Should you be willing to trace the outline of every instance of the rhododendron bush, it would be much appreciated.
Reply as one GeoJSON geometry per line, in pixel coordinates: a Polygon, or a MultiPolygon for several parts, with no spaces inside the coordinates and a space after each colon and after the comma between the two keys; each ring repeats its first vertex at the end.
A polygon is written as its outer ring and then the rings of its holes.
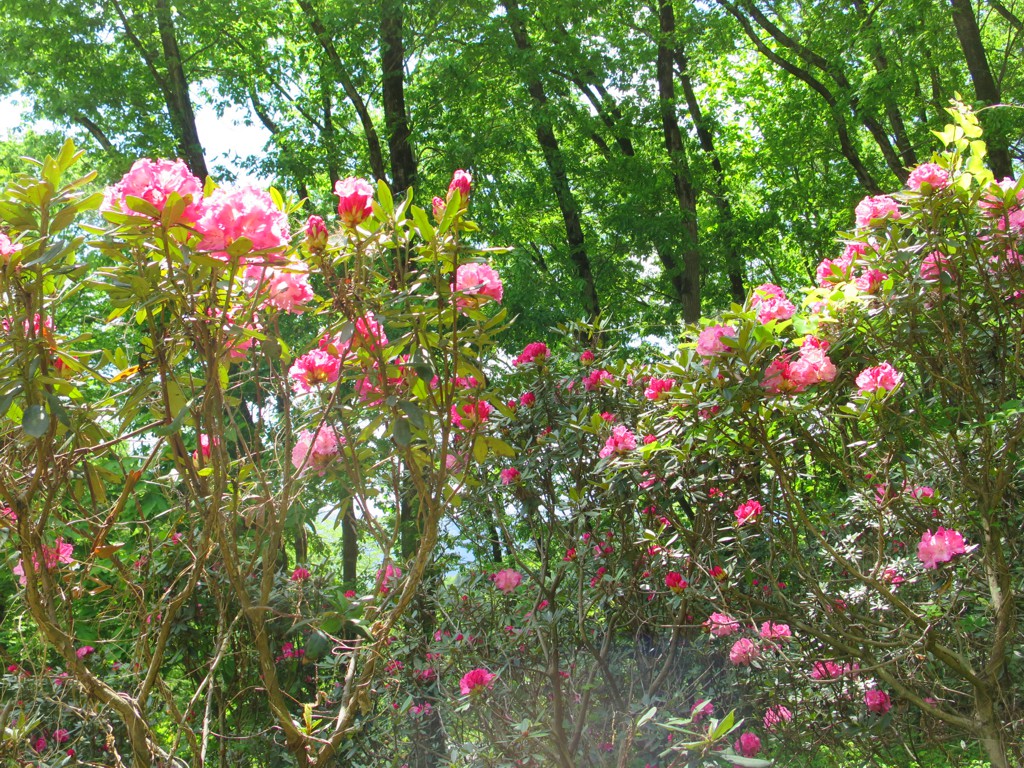
{"type": "Polygon", "coordinates": [[[861,201],[835,253],[821,254],[814,288],[756,285],[745,303],[684,330],[675,353],[634,363],[608,327],[575,325],[517,350],[494,354],[504,286],[468,215],[473,179],[461,170],[427,212],[357,178],[337,182],[338,226],[298,215],[274,190],[204,186],[174,161],[142,161],[104,195],[84,196],[85,180],[61,182],[76,158],[70,145],[0,196],[4,337],[0,341],[2,438],[0,531],[25,628],[2,688],[13,705],[2,747],[21,761],[56,765],[72,751],[99,764],[409,765],[552,766],[768,766],[773,758],[853,751],[896,764],[907,754],[955,758],[969,742],[997,768],[1023,762],[1020,702],[1021,466],[1024,300],[1024,184],[990,177],[975,117],[955,108],[942,153],[911,172],[907,189],[861,201]],[[100,306],[118,341],[64,318],[81,296],[100,306]],[[341,566],[323,553],[322,532],[336,525],[343,531],[341,566]],[[69,230],[80,213],[99,207],[104,224],[69,230]]]}

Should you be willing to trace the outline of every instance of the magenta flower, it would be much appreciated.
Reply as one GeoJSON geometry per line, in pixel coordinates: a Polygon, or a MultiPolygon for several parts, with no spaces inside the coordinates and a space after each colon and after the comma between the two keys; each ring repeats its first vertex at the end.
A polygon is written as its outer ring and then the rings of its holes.
{"type": "Polygon", "coordinates": [[[745,757],[754,757],[761,751],[761,741],[757,735],[749,731],[741,734],[734,744],[734,751],[739,755],[745,757]]]}
{"type": "Polygon", "coordinates": [[[451,406],[450,414],[454,424],[461,429],[470,430],[486,422],[489,418],[492,408],[488,402],[483,400],[465,402],[460,406],[451,406]]]}
{"type": "Polygon", "coordinates": [[[493,687],[493,682],[496,676],[483,668],[477,668],[467,673],[462,678],[460,682],[460,690],[463,695],[468,695],[480,693],[488,689],[493,687]]]}
{"type": "Polygon", "coordinates": [[[40,735],[33,743],[33,748],[36,753],[40,753],[44,752],[47,748],[47,741],[44,735],[40,735]]]}
{"type": "Polygon", "coordinates": [[[938,191],[948,186],[950,179],[948,171],[935,163],[925,163],[916,167],[909,175],[907,185],[909,189],[917,191],[922,190],[922,184],[928,184],[931,191],[938,191]]]}
{"type": "Polygon", "coordinates": [[[203,182],[194,176],[183,161],[139,159],[118,183],[107,188],[100,210],[124,213],[133,213],[127,203],[127,197],[136,197],[145,200],[162,212],[169,196],[173,193],[188,201],[181,219],[189,223],[196,223],[202,215],[203,203],[203,182]]]}
{"type": "Polygon", "coordinates": [[[460,195],[461,204],[464,209],[468,203],[471,189],[472,177],[467,171],[459,169],[455,171],[449,186],[449,193],[457,190],[460,195]]]}
{"type": "Polygon", "coordinates": [[[521,473],[516,467],[510,467],[501,470],[499,474],[502,485],[509,485],[518,482],[521,477],[521,473]]]}
{"type": "Polygon", "coordinates": [[[619,455],[627,453],[636,449],[637,445],[634,434],[624,425],[618,425],[613,427],[611,436],[607,440],[605,446],[600,450],[599,455],[602,458],[607,458],[613,455],[619,455]]]}
{"type": "Polygon", "coordinates": [[[858,375],[855,382],[861,393],[869,394],[873,393],[880,389],[890,391],[900,385],[903,379],[903,374],[897,371],[887,362],[883,362],[881,365],[867,368],[858,375]]]}
{"type": "Polygon", "coordinates": [[[843,672],[843,668],[834,661],[827,660],[815,662],[812,666],[812,670],[810,674],[810,678],[816,680],[829,680],[836,679],[842,676],[843,672]]]}
{"type": "Polygon", "coordinates": [[[853,261],[853,254],[845,255],[834,260],[826,259],[819,263],[816,271],[819,287],[828,287],[848,280],[850,275],[850,271],[853,261]]]}
{"type": "Polygon", "coordinates": [[[298,565],[293,571],[290,577],[290,581],[303,582],[309,580],[311,577],[311,572],[306,568],[298,565]]]}
{"type": "Polygon", "coordinates": [[[293,380],[293,387],[297,394],[307,393],[323,385],[332,383],[337,381],[340,375],[340,360],[322,349],[315,349],[295,359],[289,370],[289,375],[293,380]]]}
{"type": "Polygon", "coordinates": [[[889,694],[883,691],[876,689],[870,689],[865,692],[864,699],[867,709],[871,712],[878,715],[885,715],[891,708],[891,700],[889,694]]]}
{"type": "Polygon", "coordinates": [[[517,366],[530,363],[541,365],[550,357],[550,352],[546,344],[542,342],[533,342],[526,345],[522,353],[513,360],[513,365],[517,366]]]}
{"type": "MultiPolygon", "coordinates": [[[[73,560],[73,545],[58,537],[52,549],[44,544],[42,549],[47,570],[53,570],[60,564],[70,564],[73,560]]],[[[27,579],[21,559],[12,570],[13,574],[19,577],[20,586],[27,586],[27,579]]],[[[40,565],[34,551],[32,557],[33,568],[38,572],[40,565]]]]}
{"type": "Polygon", "coordinates": [[[714,707],[712,701],[703,699],[698,699],[691,709],[691,718],[694,723],[698,723],[705,718],[714,715],[714,707]]]}
{"type": "Polygon", "coordinates": [[[807,386],[802,380],[813,374],[809,371],[803,369],[795,370],[791,354],[783,353],[769,364],[760,383],[761,388],[769,395],[797,394],[803,391],[807,386]]]}
{"type": "Polygon", "coordinates": [[[742,525],[756,522],[762,511],[762,505],[757,500],[751,499],[742,504],[733,512],[738,525],[742,525]]]}
{"type": "Polygon", "coordinates": [[[432,211],[435,221],[439,223],[443,219],[447,206],[445,200],[439,197],[435,196],[432,199],[432,211]]]}
{"type": "Polygon", "coordinates": [[[280,249],[288,245],[290,237],[287,216],[277,208],[269,194],[265,191],[254,187],[218,188],[204,202],[202,215],[195,228],[204,236],[199,248],[227,261],[229,257],[225,250],[241,238],[250,240],[252,250],[280,249]]]}
{"type": "Polygon", "coordinates": [[[796,308],[786,297],[782,289],[774,284],[767,283],[756,287],[751,298],[751,307],[758,310],[757,317],[759,322],[765,324],[773,320],[785,320],[790,318],[795,314],[796,308]]]}
{"type": "Polygon", "coordinates": [[[297,435],[297,439],[291,455],[291,459],[295,469],[304,472],[312,470],[323,476],[329,465],[339,456],[340,448],[345,442],[345,438],[336,434],[333,428],[328,426],[322,426],[318,431],[304,430],[297,435]]]}
{"type": "Polygon", "coordinates": [[[611,385],[614,381],[614,377],[611,373],[604,369],[596,369],[583,378],[583,383],[586,391],[593,391],[606,384],[611,385]]]}
{"type": "Polygon", "coordinates": [[[955,555],[967,553],[962,535],[956,530],[939,527],[934,535],[929,530],[924,533],[918,546],[918,558],[926,569],[936,569],[939,564],[952,560],[955,555]]]}
{"type": "Polygon", "coordinates": [[[68,730],[60,728],[53,732],[53,739],[58,745],[66,743],[70,738],[70,734],[68,730]]]}
{"type": "Polygon", "coordinates": [[[675,379],[668,379],[652,378],[649,383],[645,391],[645,395],[646,399],[653,401],[661,400],[664,394],[668,393],[675,384],[675,379]]]}
{"type": "Polygon", "coordinates": [[[536,397],[534,393],[528,391],[523,394],[520,399],[519,404],[525,407],[532,407],[536,402],[536,397]]]}
{"type": "Polygon", "coordinates": [[[888,275],[877,269],[868,269],[855,279],[854,283],[857,289],[863,293],[874,294],[886,279],[888,279],[888,275]]]}
{"type": "Polygon", "coordinates": [[[703,329],[698,337],[696,348],[697,353],[703,357],[712,357],[730,350],[728,346],[721,341],[722,337],[736,338],[736,328],[726,325],[712,325],[703,329]]]}
{"type": "Polygon", "coordinates": [[[790,628],[787,624],[775,623],[770,621],[762,622],[759,634],[763,639],[770,640],[779,640],[788,641],[792,639],[792,633],[790,628]]]}
{"type": "Polygon", "coordinates": [[[492,575],[491,578],[496,588],[509,595],[517,587],[522,583],[522,575],[517,571],[513,569],[504,569],[492,575]]]}
{"type": "Polygon", "coordinates": [[[338,214],[344,226],[354,228],[367,219],[372,213],[372,203],[374,190],[371,184],[363,178],[350,177],[336,182],[334,192],[339,197],[338,214]]]}
{"type": "Polygon", "coordinates": [[[677,594],[681,593],[689,586],[687,581],[680,572],[670,571],[665,575],[665,586],[677,594]]]}
{"type": "Polygon", "coordinates": [[[328,241],[328,232],[326,224],[323,218],[312,214],[307,220],[305,227],[305,245],[310,252],[318,252],[323,250],[327,247],[328,241]]]}
{"type": "Polygon", "coordinates": [[[733,665],[740,666],[748,666],[760,656],[760,649],[755,642],[747,638],[742,638],[734,642],[729,654],[730,661],[733,665]]]}
{"type": "Polygon", "coordinates": [[[786,374],[796,387],[805,388],[817,383],[834,381],[837,372],[835,366],[827,355],[829,345],[827,341],[820,340],[814,337],[807,337],[802,344],[798,359],[788,366],[786,374]]]}
{"type": "Polygon", "coordinates": [[[85,645],[80,647],[76,650],[76,656],[80,659],[84,658],[95,653],[95,648],[89,645],[85,645]]]}
{"type": "Polygon", "coordinates": [[[792,720],[792,714],[789,709],[782,705],[778,705],[767,708],[763,718],[763,722],[766,729],[771,730],[776,726],[784,722],[788,722],[792,720]]]}
{"type": "Polygon", "coordinates": [[[948,256],[939,251],[933,251],[924,257],[919,269],[919,276],[924,280],[928,282],[940,282],[944,274],[951,282],[958,280],[958,275],[957,270],[948,256]]]}
{"type": "Polygon", "coordinates": [[[708,619],[703,625],[708,628],[711,635],[717,637],[721,637],[728,636],[740,631],[740,622],[725,614],[715,612],[710,615],[708,619]]]}
{"type": "Polygon", "coordinates": [[[899,219],[901,216],[897,202],[893,198],[886,196],[864,197],[855,209],[856,225],[860,227],[870,226],[874,222],[886,219],[899,219]]]}
{"type": "Polygon", "coordinates": [[[333,335],[326,334],[319,340],[318,345],[320,349],[343,361],[352,350],[361,348],[366,350],[373,351],[388,344],[388,339],[383,327],[371,313],[355,319],[352,332],[346,339],[341,332],[333,335]]]}
{"type": "Polygon", "coordinates": [[[456,302],[459,309],[478,308],[483,305],[486,301],[491,300],[501,303],[503,296],[503,286],[499,275],[489,264],[472,262],[459,265],[457,270],[453,287],[454,291],[460,294],[456,302]]]}
{"type": "Polygon", "coordinates": [[[588,365],[594,361],[595,357],[594,353],[589,349],[583,351],[580,356],[580,362],[585,365],[588,365]]]}
{"type": "Polygon", "coordinates": [[[15,253],[23,249],[21,243],[12,243],[8,236],[0,231],[0,260],[5,262],[15,253]]]}

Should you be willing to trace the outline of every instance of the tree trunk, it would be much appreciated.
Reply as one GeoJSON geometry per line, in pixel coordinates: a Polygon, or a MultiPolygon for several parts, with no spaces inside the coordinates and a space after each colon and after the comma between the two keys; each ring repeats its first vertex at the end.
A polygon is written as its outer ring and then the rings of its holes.
{"type": "Polygon", "coordinates": [[[660,253],[666,275],[670,281],[686,322],[697,322],[700,318],[700,260],[696,193],[691,181],[687,159],[675,108],[673,57],[675,22],[671,0],[659,0],[657,9],[660,33],[656,65],[660,109],[666,150],[670,159],[674,192],[679,205],[683,228],[683,241],[681,245],[681,259],[673,250],[660,253]]]}
{"type": "Polygon", "coordinates": [[[410,131],[404,95],[403,0],[384,0],[382,7],[381,29],[382,97],[387,138],[389,147],[393,190],[400,194],[416,185],[417,169],[410,139],[410,131]]]}
{"type": "Polygon", "coordinates": [[[171,120],[176,132],[182,157],[193,173],[203,181],[208,177],[208,172],[201,143],[199,138],[193,109],[188,90],[188,81],[185,75],[175,32],[172,12],[166,0],[156,0],[155,4],[157,21],[168,76],[167,81],[168,108],[171,120]]]}
{"type": "MultiPolygon", "coordinates": [[[[972,81],[977,100],[988,106],[1000,104],[1001,99],[1000,90],[991,72],[975,14],[970,0],[950,0],[953,21],[972,81]]],[[[987,134],[985,138],[988,150],[989,161],[996,178],[1012,177],[1012,163],[1005,137],[995,134],[987,134]]]]}
{"type": "MultiPolygon", "coordinates": [[[[534,69],[527,64],[527,89],[533,103],[536,135],[547,165],[554,190],[564,222],[570,259],[574,267],[577,278],[582,282],[582,302],[585,313],[590,320],[596,320],[600,313],[600,305],[589,257],[587,253],[578,206],[569,183],[562,154],[550,120],[546,113],[547,98],[542,82],[534,69]]],[[[515,0],[502,0],[517,49],[529,55],[532,49],[520,8],[515,0]]]]}

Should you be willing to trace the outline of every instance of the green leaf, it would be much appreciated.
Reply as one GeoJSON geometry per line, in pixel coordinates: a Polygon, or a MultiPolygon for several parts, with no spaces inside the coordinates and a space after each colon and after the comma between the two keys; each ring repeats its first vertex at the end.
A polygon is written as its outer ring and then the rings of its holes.
{"type": "Polygon", "coordinates": [[[409,421],[403,418],[399,418],[395,422],[392,429],[392,433],[395,441],[400,447],[407,447],[410,445],[412,436],[409,421]]]}
{"type": "Polygon", "coordinates": [[[400,401],[397,406],[405,412],[414,426],[419,429],[425,429],[425,419],[423,410],[417,404],[407,401],[400,401]]]}
{"type": "Polygon", "coordinates": [[[23,415],[21,425],[26,434],[35,438],[40,438],[48,431],[50,424],[50,417],[42,405],[31,405],[25,411],[23,415]]]}
{"type": "Polygon", "coordinates": [[[243,237],[239,237],[227,246],[225,250],[231,257],[240,257],[249,253],[252,248],[252,242],[249,238],[243,237]]]}
{"type": "Polygon", "coordinates": [[[639,728],[646,724],[653,719],[657,712],[657,706],[653,706],[639,718],[636,724],[636,728],[640,729],[639,728]]]}
{"type": "Polygon", "coordinates": [[[387,214],[392,213],[394,206],[392,194],[387,185],[383,180],[379,180],[377,184],[378,198],[378,202],[382,210],[387,214]]]}

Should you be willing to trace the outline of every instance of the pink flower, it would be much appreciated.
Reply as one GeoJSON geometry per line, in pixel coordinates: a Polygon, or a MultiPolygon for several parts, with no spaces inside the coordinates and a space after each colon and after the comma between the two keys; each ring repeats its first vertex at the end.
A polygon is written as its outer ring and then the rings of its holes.
{"type": "Polygon", "coordinates": [[[456,170],[450,183],[449,188],[449,193],[457,190],[459,192],[461,204],[464,209],[467,205],[469,200],[472,180],[472,176],[464,170],[456,170]]]}
{"type": "MultiPolygon", "coordinates": [[[[1007,208],[1006,195],[1017,186],[1017,182],[1009,177],[1005,177],[998,182],[990,184],[989,189],[979,202],[979,207],[987,214],[991,216],[1002,216],[1007,208]]],[[[1024,188],[1016,193],[1016,200],[1009,203],[1010,207],[1024,202],[1024,188]]]]}
{"type": "Polygon", "coordinates": [[[588,365],[594,361],[595,357],[594,353],[589,349],[583,351],[580,356],[580,362],[585,365],[588,365]]]}
{"type": "Polygon", "coordinates": [[[289,375],[293,380],[293,386],[296,392],[300,394],[309,392],[323,385],[332,383],[337,381],[340,375],[340,360],[321,349],[314,349],[295,360],[289,370],[289,375]]]}
{"type": "Polygon", "coordinates": [[[459,265],[456,273],[453,290],[461,295],[455,300],[459,309],[478,308],[483,305],[486,301],[491,300],[501,303],[503,296],[503,288],[501,280],[498,274],[489,264],[472,262],[459,265]]]}
{"type": "Polygon", "coordinates": [[[383,327],[371,313],[358,318],[350,325],[346,324],[346,328],[351,328],[351,334],[338,333],[333,335],[324,335],[318,342],[319,348],[338,358],[344,360],[352,350],[358,349],[375,350],[388,344],[388,339],[383,327]]]}
{"type": "Polygon", "coordinates": [[[606,384],[611,385],[614,381],[614,377],[611,373],[604,369],[596,369],[582,379],[586,391],[592,391],[606,384]]]}
{"type": "Polygon", "coordinates": [[[792,633],[790,628],[787,624],[775,623],[770,621],[762,622],[760,629],[760,635],[763,639],[770,640],[780,640],[789,641],[792,637],[792,633]]]}
{"type": "Polygon", "coordinates": [[[673,571],[669,571],[665,577],[665,586],[677,594],[681,593],[689,586],[688,583],[681,573],[673,571]]]}
{"type": "Polygon", "coordinates": [[[940,282],[944,274],[950,282],[955,282],[958,277],[958,273],[949,257],[939,251],[933,251],[924,257],[920,266],[919,273],[920,277],[928,282],[940,282]]]}
{"type": "Polygon", "coordinates": [[[432,211],[435,221],[439,223],[443,218],[447,208],[445,200],[439,197],[435,196],[432,199],[432,211]]]}
{"type": "Polygon", "coordinates": [[[766,711],[763,718],[763,722],[766,729],[771,730],[776,726],[784,722],[788,722],[792,720],[792,713],[785,706],[777,705],[778,706],[769,707],[766,711]]]}
{"type": "Polygon", "coordinates": [[[691,718],[694,723],[699,723],[705,718],[714,715],[714,707],[712,701],[703,699],[698,699],[691,709],[691,718]]]}
{"type": "Polygon", "coordinates": [[[519,404],[525,407],[531,407],[535,404],[536,400],[536,395],[532,392],[526,392],[520,397],[519,404]]]}
{"type": "Polygon", "coordinates": [[[918,546],[918,558],[926,569],[935,569],[939,564],[952,560],[954,556],[966,553],[965,543],[961,534],[956,530],[939,527],[934,535],[929,530],[924,533],[918,546]]]}
{"type": "Polygon", "coordinates": [[[327,468],[339,454],[340,448],[345,442],[344,437],[337,435],[333,428],[328,426],[323,426],[315,432],[311,430],[304,430],[298,434],[296,444],[293,449],[291,457],[294,468],[303,472],[313,469],[322,477],[325,473],[327,468]]]}
{"type": "Polygon", "coordinates": [[[401,579],[403,574],[401,569],[389,563],[383,569],[376,572],[377,579],[381,581],[381,589],[383,594],[387,594],[393,584],[401,579]]]}
{"type": "MultiPolygon", "coordinates": [[[[73,545],[59,537],[55,541],[55,547],[51,549],[44,544],[42,550],[47,570],[53,570],[60,564],[70,564],[73,560],[73,545]]],[[[21,559],[12,570],[13,574],[19,577],[20,586],[27,586],[27,579],[21,559]]],[[[40,565],[34,551],[32,557],[33,568],[38,572],[40,565]]]]}
{"type": "Polygon", "coordinates": [[[757,735],[749,731],[741,734],[733,746],[736,753],[741,756],[746,757],[754,757],[761,751],[761,741],[757,735]]]}
{"type": "Polygon", "coordinates": [[[756,522],[762,511],[762,505],[757,500],[751,499],[742,504],[733,512],[738,525],[756,522]]]}
{"type": "Polygon", "coordinates": [[[298,565],[293,571],[290,577],[290,581],[302,582],[311,578],[311,572],[306,568],[298,565]]]}
{"type": "Polygon", "coordinates": [[[812,666],[812,670],[810,674],[810,678],[816,680],[829,680],[841,677],[843,673],[843,667],[832,661],[827,660],[815,662],[812,666]]]}
{"type": "Polygon", "coordinates": [[[613,455],[620,455],[636,449],[637,445],[634,434],[623,424],[613,427],[611,436],[607,440],[605,445],[598,454],[602,458],[607,458],[613,455]]]}
{"type": "Polygon", "coordinates": [[[903,379],[903,375],[895,370],[888,362],[883,362],[881,365],[867,368],[858,375],[855,382],[861,393],[870,394],[880,389],[890,391],[899,386],[903,379]]]}
{"type": "Polygon", "coordinates": [[[80,647],[76,650],[76,656],[80,659],[84,658],[95,653],[95,648],[89,645],[85,645],[80,647]]]}
{"type": "Polygon", "coordinates": [[[740,631],[740,623],[728,615],[715,612],[710,615],[704,626],[708,628],[711,635],[717,637],[723,637],[728,636],[740,631]]]}
{"type": "Polygon", "coordinates": [[[316,252],[323,251],[326,247],[328,243],[328,232],[326,224],[323,218],[312,214],[307,220],[305,227],[305,245],[310,252],[316,252]]]}
{"type": "Polygon", "coordinates": [[[127,202],[128,196],[144,199],[162,212],[171,193],[189,199],[182,215],[182,222],[196,223],[202,214],[203,200],[203,182],[194,176],[183,161],[139,159],[135,162],[129,172],[116,184],[107,189],[100,210],[134,214],[127,202]]]}
{"type": "Polygon", "coordinates": [[[303,306],[314,298],[314,293],[308,282],[308,266],[301,261],[293,260],[278,267],[268,267],[257,271],[256,279],[259,286],[266,292],[266,303],[263,308],[272,307],[288,313],[301,314],[304,310],[303,306]]]}
{"type": "Polygon", "coordinates": [[[855,210],[856,224],[859,228],[870,226],[872,222],[887,219],[899,219],[901,216],[898,205],[893,198],[886,196],[869,197],[864,198],[857,206],[855,210]]]}
{"type": "Polygon", "coordinates": [[[742,638],[734,642],[729,654],[730,661],[733,665],[740,666],[748,666],[760,656],[760,649],[755,642],[747,638],[742,638]]]}
{"type": "Polygon", "coordinates": [[[938,191],[949,185],[949,172],[936,163],[925,163],[916,167],[909,175],[907,185],[910,190],[921,191],[923,183],[929,185],[929,191],[938,191]]]}
{"type": "Polygon", "coordinates": [[[40,753],[44,752],[47,748],[47,741],[45,736],[41,735],[33,742],[33,748],[35,752],[40,753]]]}
{"type": "Polygon", "coordinates": [[[492,410],[491,405],[485,400],[468,401],[460,406],[451,406],[450,414],[453,422],[456,426],[466,430],[471,430],[487,421],[492,410]]]}
{"type": "Polygon", "coordinates": [[[708,574],[717,581],[723,581],[728,578],[727,572],[720,566],[715,565],[708,570],[708,574]]]}
{"type": "Polygon", "coordinates": [[[817,267],[816,274],[818,281],[820,287],[828,287],[848,280],[853,260],[853,254],[842,256],[834,260],[828,259],[823,260],[817,267]]]}
{"type": "Polygon", "coordinates": [[[230,258],[225,249],[243,237],[250,241],[252,250],[258,251],[284,248],[290,239],[287,216],[275,206],[267,191],[252,187],[218,188],[205,200],[201,218],[196,223],[196,229],[204,237],[199,246],[201,250],[213,252],[213,256],[226,260],[230,258]]]}
{"type": "Polygon", "coordinates": [[[795,314],[796,308],[786,297],[782,289],[773,284],[767,283],[755,288],[751,300],[751,307],[758,310],[757,318],[760,323],[764,324],[774,320],[785,320],[790,318],[795,314]]]}
{"type": "Polygon", "coordinates": [[[876,689],[870,689],[865,692],[864,699],[866,707],[869,711],[878,715],[885,715],[891,708],[891,700],[889,694],[883,691],[876,689]]]}
{"type": "Polygon", "coordinates": [[[68,730],[60,728],[53,732],[53,739],[58,745],[66,743],[70,738],[70,734],[68,730]]]}
{"type": "Polygon", "coordinates": [[[209,435],[199,432],[198,437],[199,449],[193,453],[193,460],[198,462],[201,455],[204,460],[210,459],[213,447],[220,445],[220,438],[215,436],[211,439],[209,435]]]}
{"type": "Polygon", "coordinates": [[[462,678],[460,682],[460,690],[463,695],[469,695],[479,693],[485,690],[493,687],[493,682],[496,676],[483,668],[477,668],[467,673],[462,678]]]}
{"type": "Polygon", "coordinates": [[[517,571],[513,569],[504,569],[492,575],[491,578],[496,588],[509,595],[517,587],[522,583],[522,575],[517,571]]]}
{"type": "Polygon", "coordinates": [[[510,467],[500,471],[500,478],[502,485],[509,485],[518,482],[521,476],[521,472],[515,467],[510,467]]]}
{"type": "Polygon", "coordinates": [[[647,400],[656,401],[662,399],[662,396],[671,390],[675,383],[675,379],[668,379],[652,378],[649,383],[645,391],[645,396],[647,400]]]}
{"type": "Polygon", "coordinates": [[[355,177],[349,177],[335,183],[334,193],[339,196],[338,214],[344,226],[354,228],[367,219],[372,213],[372,203],[374,192],[372,185],[364,179],[355,177]]]}
{"type": "Polygon", "coordinates": [[[806,370],[798,375],[794,368],[792,357],[789,353],[783,353],[769,364],[760,383],[761,388],[771,395],[794,394],[804,391],[807,385],[803,383],[801,379],[807,376],[806,370]]]}
{"type": "Polygon", "coordinates": [[[530,363],[541,365],[550,357],[550,352],[546,344],[542,342],[533,342],[526,345],[522,353],[513,361],[513,365],[517,366],[530,363]]]}
{"type": "Polygon", "coordinates": [[[889,276],[878,269],[867,269],[854,281],[856,288],[863,293],[874,294],[882,284],[889,276]]]}
{"type": "Polygon", "coordinates": [[[817,383],[834,381],[837,372],[836,368],[826,353],[829,346],[828,342],[819,340],[814,337],[807,337],[802,344],[798,359],[785,370],[785,374],[795,386],[797,391],[817,383]]]}
{"type": "Polygon", "coordinates": [[[6,234],[0,232],[0,260],[6,262],[9,258],[11,256],[22,249],[22,245],[13,243],[6,234]]]}
{"type": "Polygon", "coordinates": [[[179,532],[176,532],[171,535],[170,540],[172,544],[176,545],[181,543],[184,538],[183,534],[179,532]]]}

